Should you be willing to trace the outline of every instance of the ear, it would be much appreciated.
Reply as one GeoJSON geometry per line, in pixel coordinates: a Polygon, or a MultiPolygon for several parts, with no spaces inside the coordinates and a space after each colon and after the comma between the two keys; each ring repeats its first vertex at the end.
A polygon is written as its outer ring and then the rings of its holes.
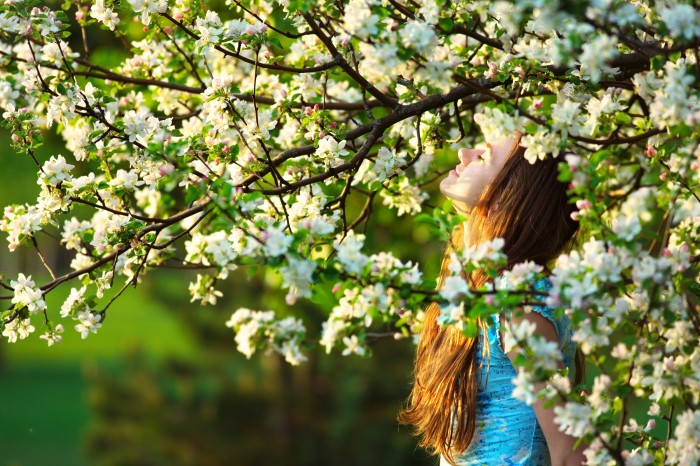
{"type": "Polygon", "coordinates": [[[500,196],[497,196],[494,200],[489,208],[487,215],[487,219],[492,214],[490,213],[495,212],[499,209],[500,205],[500,196]]]}

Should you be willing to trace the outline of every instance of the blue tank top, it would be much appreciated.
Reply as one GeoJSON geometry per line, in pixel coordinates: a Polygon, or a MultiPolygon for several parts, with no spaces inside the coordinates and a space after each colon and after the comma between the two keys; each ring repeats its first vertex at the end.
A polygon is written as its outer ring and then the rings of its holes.
{"type": "MultiPolygon", "coordinates": [[[[516,372],[509,359],[502,349],[499,334],[500,323],[498,316],[493,316],[493,324],[488,329],[486,337],[480,335],[478,351],[478,362],[482,362],[482,351],[484,337],[488,340],[490,347],[490,363],[481,364],[480,378],[477,396],[476,429],[475,436],[467,450],[455,458],[458,466],[493,465],[549,466],[551,462],[547,444],[532,407],[512,396],[513,386],[512,379],[516,377],[516,372]]],[[[573,374],[576,345],[573,340],[568,317],[564,316],[557,318],[553,307],[533,307],[532,310],[547,318],[554,326],[559,340],[559,345],[564,357],[564,363],[569,370],[569,374],[573,374]]],[[[542,279],[535,285],[535,289],[544,290],[551,288],[549,281],[542,279]]],[[[441,466],[449,466],[444,458],[441,458],[441,466]]]]}

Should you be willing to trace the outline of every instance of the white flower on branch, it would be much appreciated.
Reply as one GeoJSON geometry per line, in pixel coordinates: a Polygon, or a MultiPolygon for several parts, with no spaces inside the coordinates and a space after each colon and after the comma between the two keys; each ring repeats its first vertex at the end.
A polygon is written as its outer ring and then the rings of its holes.
{"type": "Polygon", "coordinates": [[[46,217],[46,212],[34,206],[26,205],[18,205],[6,206],[4,210],[3,216],[0,220],[0,231],[7,233],[8,249],[13,252],[24,240],[33,236],[35,232],[42,230],[43,225],[49,222],[50,218],[46,217]]]}
{"type": "Polygon", "coordinates": [[[353,336],[343,338],[343,344],[345,345],[345,349],[341,352],[343,356],[347,356],[352,354],[356,354],[360,356],[364,356],[366,352],[366,349],[358,339],[357,335],[351,335],[353,336]]]}
{"type": "Polygon", "coordinates": [[[379,31],[378,27],[380,18],[376,15],[372,13],[370,6],[377,3],[373,0],[369,1],[365,0],[351,0],[345,7],[346,13],[344,17],[344,29],[351,34],[360,38],[365,38],[376,35],[379,31]]]}
{"type": "Polygon", "coordinates": [[[480,264],[484,262],[496,262],[504,259],[506,257],[502,251],[505,244],[504,238],[495,238],[495,239],[464,247],[462,251],[462,257],[464,262],[471,262],[475,264],[480,264]]]}
{"type": "Polygon", "coordinates": [[[51,156],[49,160],[43,164],[42,169],[39,174],[38,182],[55,186],[66,181],[70,182],[73,178],[71,171],[74,167],[74,165],[68,164],[63,156],[59,155],[60,156],[51,156]]]}
{"type": "Polygon", "coordinates": [[[446,277],[440,291],[440,296],[447,301],[453,301],[462,296],[469,296],[471,295],[468,283],[466,281],[462,276],[457,275],[446,277]]]}
{"type": "Polygon", "coordinates": [[[11,302],[14,304],[18,304],[23,307],[26,306],[31,313],[36,313],[46,309],[46,304],[43,298],[43,293],[35,284],[31,277],[20,273],[16,281],[11,279],[10,286],[14,291],[14,295],[11,302]]]}
{"type": "Polygon", "coordinates": [[[616,250],[608,246],[603,242],[592,238],[582,246],[581,265],[595,271],[599,280],[605,282],[617,282],[621,279],[622,267],[619,255],[616,250]]]}
{"type": "Polygon", "coordinates": [[[690,40],[696,37],[700,37],[700,12],[694,7],[690,5],[682,3],[674,4],[676,2],[670,2],[659,9],[659,16],[666,25],[671,36],[677,38],[683,38],[690,40]]]}
{"type": "Polygon", "coordinates": [[[370,44],[362,42],[358,45],[359,53],[363,59],[360,62],[360,72],[369,80],[379,86],[388,86],[392,81],[392,77],[398,74],[402,68],[403,63],[398,57],[399,48],[397,44],[391,43],[378,43],[370,44]]]}
{"type": "Polygon", "coordinates": [[[399,32],[403,46],[409,48],[415,48],[421,54],[425,56],[430,56],[438,42],[438,39],[432,26],[424,21],[415,20],[413,21],[408,21],[403,28],[399,32]]]}
{"type": "Polygon", "coordinates": [[[537,160],[543,160],[550,155],[555,157],[559,155],[561,149],[560,147],[561,139],[560,135],[547,131],[541,131],[534,135],[524,135],[521,140],[521,145],[526,148],[524,156],[525,159],[532,164],[536,163],[537,160]]]}
{"type": "Polygon", "coordinates": [[[337,252],[337,258],[339,263],[347,272],[359,275],[362,271],[368,262],[368,257],[361,252],[365,239],[365,235],[357,234],[351,229],[344,238],[342,235],[337,236],[334,247],[337,252]]]}
{"type": "Polygon", "coordinates": [[[333,136],[326,136],[319,140],[317,149],[314,154],[326,167],[336,167],[344,162],[343,157],[350,153],[345,147],[348,141],[342,139],[339,143],[333,136]]]}
{"type": "Polygon", "coordinates": [[[141,13],[141,22],[145,25],[150,25],[151,19],[159,13],[164,13],[167,9],[168,4],[167,0],[127,0],[132,7],[134,12],[141,13]]]}
{"type": "Polygon", "coordinates": [[[364,160],[353,181],[353,185],[364,183],[370,185],[375,182],[382,183],[388,178],[396,174],[401,173],[406,163],[406,159],[402,156],[397,155],[385,147],[379,149],[374,162],[367,159],[364,160]]]}
{"type": "Polygon", "coordinates": [[[237,251],[229,238],[230,234],[223,230],[219,230],[208,235],[203,235],[197,232],[192,235],[191,239],[185,242],[186,254],[185,261],[195,264],[202,264],[208,266],[216,266],[220,268],[219,278],[225,279],[228,274],[228,270],[232,270],[236,268],[234,262],[238,256],[237,251]]]}
{"type": "Polygon", "coordinates": [[[301,351],[300,345],[306,332],[306,329],[301,320],[293,317],[288,317],[274,323],[272,327],[272,349],[283,356],[288,363],[296,366],[308,359],[301,351]]]}
{"type": "Polygon", "coordinates": [[[56,13],[52,11],[42,11],[37,8],[33,8],[30,20],[38,27],[40,34],[45,37],[51,36],[60,31],[61,22],[57,18],[56,13]]]}
{"type": "Polygon", "coordinates": [[[214,305],[217,303],[217,299],[223,296],[222,292],[215,289],[214,286],[215,283],[214,278],[209,275],[205,275],[197,274],[196,280],[190,283],[188,288],[191,296],[192,296],[190,302],[199,301],[201,305],[209,304],[214,305]]]}
{"type": "Polygon", "coordinates": [[[405,214],[413,215],[421,212],[422,208],[421,206],[422,202],[428,199],[429,195],[416,186],[406,177],[401,177],[399,183],[392,183],[392,191],[382,190],[380,193],[383,199],[383,204],[397,209],[397,215],[401,216],[405,214]]]}
{"type": "Polygon", "coordinates": [[[129,142],[136,142],[134,141],[144,142],[148,140],[152,134],[160,125],[159,119],[151,115],[149,111],[141,107],[138,111],[131,110],[126,113],[123,118],[124,127],[124,131],[129,137],[129,142]]]}
{"type": "Polygon", "coordinates": [[[542,272],[543,268],[542,266],[537,264],[532,261],[527,261],[515,264],[510,270],[504,271],[502,275],[505,286],[509,289],[516,289],[525,283],[531,280],[534,274],[542,272]]]}
{"type": "Polygon", "coordinates": [[[603,75],[607,75],[617,71],[607,64],[618,55],[617,44],[617,38],[604,34],[600,34],[582,45],[582,52],[579,57],[581,65],[581,74],[589,76],[592,83],[598,83],[601,79],[603,75]]]}
{"type": "Polygon", "coordinates": [[[279,269],[283,279],[283,287],[289,289],[289,291],[286,296],[286,302],[290,305],[294,304],[299,297],[307,298],[311,297],[311,291],[310,287],[313,282],[313,273],[317,266],[317,262],[291,256],[287,256],[287,264],[279,269]]]}
{"type": "Polygon", "coordinates": [[[77,253],[73,260],[72,260],[70,264],[70,268],[76,271],[81,270],[90,266],[94,263],[93,259],[89,256],[81,253],[77,253]]]}
{"type": "Polygon", "coordinates": [[[71,219],[64,222],[61,244],[65,244],[66,250],[74,250],[79,252],[85,250],[81,242],[82,241],[81,234],[88,231],[92,228],[92,224],[87,220],[79,221],[76,217],[72,217],[71,219]]]}
{"type": "Polygon", "coordinates": [[[246,308],[240,308],[233,313],[230,319],[226,322],[226,326],[232,329],[235,333],[235,340],[239,351],[249,358],[259,349],[272,350],[284,356],[286,361],[294,366],[306,361],[306,356],[301,353],[301,345],[305,336],[306,330],[301,320],[291,317],[276,321],[274,311],[252,311],[246,308]]]}
{"type": "Polygon", "coordinates": [[[588,111],[588,117],[584,125],[586,134],[592,135],[596,134],[600,121],[603,116],[612,114],[621,109],[620,104],[614,100],[610,93],[605,93],[600,99],[595,97],[590,100],[586,106],[586,110],[588,111]]]}
{"type": "Polygon", "coordinates": [[[330,318],[322,324],[321,338],[319,344],[325,348],[327,354],[329,354],[339,338],[351,325],[348,321],[339,319],[330,318]]]}
{"type": "Polygon", "coordinates": [[[73,57],[78,56],[74,53],[70,52],[69,46],[63,41],[59,39],[58,42],[50,42],[44,45],[41,49],[41,60],[52,64],[58,66],[62,65],[63,58],[64,54],[68,57],[73,57]]]}
{"type": "Polygon", "coordinates": [[[50,99],[46,115],[46,122],[48,127],[55,122],[59,122],[65,125],[76,116],[76,106],[83,104],[79,94],[73,86],[67,85],[64,93],[55,95],[50,99]]]}
{"type": "Polygon", "coordinates": [[[53,330],[50,330],[41,335],[40,338],[46,340],[49,347],[53,345],[62,341],[62,337],[60,334],[65,330],[61,324],[57,324],[53,330]]]}
{"type": "Polygon", "coordinates": [[[262,232],[263,250],[265,254],[271,257],[277,257],[286,253],[294,240],[292,235],[285,233],[286,227],[282,224],[275,226],[270,226],[262,232]]]}
{"type": "Polygon", "coordinates": [[[596,415],[601,415],[608,411],[610,407],[610,403],[608,391],[610,389],[612,381],[610,377],[604,373],[595,377],[591,392],[586,401],[593,409],[596,415]]]}
{"type": "Polygon", "coordinates": [[[196,42],[197,49],[203,51],[201,52],[207,56],[212,46],[220,41],[220,37],[223,33],[224,29],[218,14],[212,10],[208,10],[206,13],[205,18],[198,17],[196,20],[196,29],[199,31],[200,37],[196,42]]]}
{"type": "Polygon", "coordinates": [[[86,339],[90,333],[97,333],[97,330],[102,326],[101,322],[102,316],[99,314],[93,314],[88,307],[83,311],[79,312],[76,317],[79,322],[78,324],[74,326],[74,329],[81,334],[81,339],[86,339]]]}
{"type": "Polygon", "coordinates": [[[71,315],[75,314],[79,311],[83,310],[87,306],[84,301],[84,295],[86,291],[86,286],[84,286],[79,289],[71,288],[71,292],[61,307],[61,311],[60,313],[61,317],[65,318],[71,315]]]}
{"type": "Polygon", "coordinates": [[[143,180],[140,180],[138,174],[132,170],[128,171],[119,168],[115,177],[111,181],[110,179],[109,185],[115,188],[119,189],[123,189],[131,191],[144,184],[143,180]]]}
{"type": "Polygon", "coordinates": [[[667,454],[667,464],[674,465],[686,465],[697,464],[700,460],[700,444],[698,440],[700,437],[700,411],[689,409],[677,416],[677,423],[673,437],[669,442],[667,454]]]}
{"type": "MultiPolygon", "coordinates": [[[[19,91],[14,90],[9,82],[4,81],[0,81],[0,108],[7,109],[15,109],[16,99],[20,96],[19,91]]],[[[7,118],[11,115],[7,115],[3,114],[3,118],[7,118]]],[[[4,113],[13,113],[12,111],[4,113]]]]}
{"type": "Polygon", "coordinates": [[[111,30],[114,31],[120,20],[117,14],[112,8],[107,8],[105,4],[105,0],[95,0],[95,2],[92,6],[90,10],[90,16],[103,24],[111,30]]]}
{"type": "Polygon", "coordinates": [[[437,323],[441,326],[453,325],[457,329],[461,331],[464,329],[465,315],[465,306],[463,301],[458,303],[452,303],[440,306],[440,315],[436,318],[437,323]]]}
{"type": "Polygon", "coordinates": [[[3,336],[7,337],[9,343],[15,343],[19,339],[24,339],[28,337],[31,332],[32,334],[35,330],[35,328],[30,322],[30,318],[24,319],[17,318],[9,323],[5,324],[5,327],[2,333],[3,336]]]}
{"type": "Polygon", "coordinates": [[[486,141],[496,141],[512,136],[513,132],[522,128],[522,120],[497,108],[485,107],[484,105],[478,112],[474,114],[474,120],[479,126],[483,134],[486,141]]]}
{"type": "Polygon", "coordinates": [[[24,29],[21,24],[20,20],[17,16],[13,16],[10,11],[4,11],[0,13],[0,30],[5,31],[9,33],[19,33],[24,29]]]}
{"type": "Polygon", "coordinates": [[[525,342],[531,351],[531,362],[534,369],[540,369],[546,371],[554,371],[558,368],[558,364],[564,359],[558,343],[550,341],[540,336],[536,337],[530,338],[525,342]]]}
{"type": "Polygon", "coordinates": [[[566,138],[568,134],[577,135],[581,132],[579,130],[582,120],[580,104],[572,100],[568,99],[563,95],[557,97],[557,103],[553,106],[551,115],[552,119],[552,131],[566,138]]]}
{"type": "Polygon", "coordinates": [[[537,399],[537,396],[534,377],[527,371],[522,368],[518,368],[517,376],[512,381],[514,388],[512,394],[514,398],[522,401],[531,406],[537,399]]]}
{"type": "Polygon", "coordinates": [[[609,337],[612,333],[613,329],[609,324],[609,320],[607,316],[601,316],[596,319],[587,318],[578,324],[573,334],[572,339],[578,343],[581,350],[584,354],[590,354],[598,348],[608,345],[610,341],[609,337]]]}
{"type": "Polygon", "coordinates": [[[554,406],[555,419],[555,423],[559,425],[559,430],[574,437],[580,438],[594,431],[592,423],[592,410],[590,406],[573,402],[568,402],[563,406],[554,406]]]}

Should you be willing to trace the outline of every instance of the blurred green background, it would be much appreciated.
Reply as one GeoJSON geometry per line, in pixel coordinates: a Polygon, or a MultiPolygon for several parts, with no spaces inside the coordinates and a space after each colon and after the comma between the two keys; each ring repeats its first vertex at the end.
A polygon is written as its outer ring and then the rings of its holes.
{"type": "MultiPolygon", "coordinates": [[[[202,307],[188,302],[188,271],[163,270],[149,273],[138,288],[128,290],[109,310],[104,327],[84,341],[66,321],[63,342],[50,348],[39,337],[39,329],[27,339],[9,345],[4,337],[0,342],[0,466],[56,465],[326,465],[380,465],[435,464],[420,448],[407,428],[399,427],[395,417],[409,390],[413,348],[409,341],[380,340],[372,347],[375,356],[368,359],[311,353],[308,363],[293,368],[276,356],[255,356],[249,361],[236,351],[232,332],[223,325],[233,310],[244,305],[256,309],[283,309],[283,294],[273,289],[269,277],[255,276],[249,280],[244,270],[234,273],[223,288],[225,295],[217,306],[202,307]]],[[[34,163],[9,151],[8,134],[0,132],[0,205],[35,201],[38,190],[34,163]]],[[[426,243],[427,233],[397,221],[393,214],[380,215],[372,219],[373,242],[383,245],[393,241],[392,248],[408,258],[418,250],[413,242],[426,243]]],[[[23,247],[9,254],[4,241],[0,250],[0,270],[12,277],[21,271],[33,275],[38,284],[49,280],[30,249],[23,247]]],[[[41,234],[39,244],[48,260],[64,271],[71,258],[60,251],[56,241],[41,234]]],[[[308,326],[319,328],[324,314],[308,302],[296,305],[308,326]]],[[[46,296],[50,314],[55,317],[70,288],[68,283],[46,296]]],[[[39,155],[41,161],[56,153],[67,155],[58,138],[49,136],[39,155]]]]}

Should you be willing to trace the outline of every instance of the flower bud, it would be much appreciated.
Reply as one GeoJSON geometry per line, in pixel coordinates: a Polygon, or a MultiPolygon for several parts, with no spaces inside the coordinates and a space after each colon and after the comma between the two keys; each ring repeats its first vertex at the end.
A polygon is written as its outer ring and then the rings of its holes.
{"type": "Polygon", "coordinates": [[[589,201],[584,199],[581,199],[576,201],[576,205],[579,210],[584,210],[590,208],[590,203],[589,201]]]}

